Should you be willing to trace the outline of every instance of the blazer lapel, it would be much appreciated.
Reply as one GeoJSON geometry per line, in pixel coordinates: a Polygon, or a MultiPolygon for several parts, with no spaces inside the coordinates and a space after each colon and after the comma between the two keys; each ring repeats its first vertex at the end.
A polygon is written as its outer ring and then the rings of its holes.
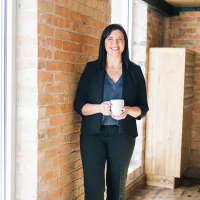
{"type": "Polygon", "coordinates": [[[99,87],[96,87],[100,89],[98,90],[97,91],[97,95],[100,103],[104,102],[103,101],[104,86],[105,74],[105,70],[102,70],[98,75],[97,79],[99,79],[97,81],[99,85],[99,87]]]}
{"type": "Polygon", "coordinates": [[[104,87],[105,71],[106,70],[101,70],[97,69],[97,71],[96,75],[94,75],[92,83],[92,86],[93,90],[92,88],[93,98],[94,98],[96,103],[100,103],[99,104],[103,102],[103,97],[104,87]]]}
{"type": "Polygon", "coordinates": [[[123,91],[122,96],[125,101],[125,105],[128,105],[134,101],[136,94],[136,88],[137,90],[136,84],[136,80],[134,74],[134,73],[131,69],[127,70],[124,66],[123,69],[123,91]]]}

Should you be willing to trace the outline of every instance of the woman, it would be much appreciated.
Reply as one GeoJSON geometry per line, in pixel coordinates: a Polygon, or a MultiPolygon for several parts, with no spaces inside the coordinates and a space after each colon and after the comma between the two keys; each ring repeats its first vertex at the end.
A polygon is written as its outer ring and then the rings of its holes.
{"type": "Polygon", "coordinates": [[[84,176],[85,200],[104,200],[105,183],[104,176],[105,164],[107,161],[106,174],[107,200],[125,200],[125,187],[128,168],[133,151],[137,135],[136,119],[140,119],[145,116],[148,110],[145,81],[140,67],[130,61],[129,57],[128,42],[127,35],[123,27],[117,24],[111,24],[103,30],[100,43],[98,60],[87,63],[86,67],[82,75],[79,83],[74,105],[76,112],[82,116],[82,120],[80,145],[84,176]],[[124,99],[125,105],[121,116],[113,116],[111,112],[111,106],[110,99],[124,99]]]}

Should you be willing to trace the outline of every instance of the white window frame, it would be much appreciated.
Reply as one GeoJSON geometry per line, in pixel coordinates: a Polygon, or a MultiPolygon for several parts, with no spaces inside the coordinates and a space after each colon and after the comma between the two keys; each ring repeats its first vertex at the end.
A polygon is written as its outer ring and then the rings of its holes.
{"type": "Polygon", "coordinates": [[[4,142],[4,66],[4,30],[4,22],[5,18],[4,13],[4,9],[5,5],[3,4],[6,2],[2,1],[0,3],[0,199],[4,200],[5,192],[4,188],[5,182],[4,169],[5,171],[4,164],[4,155],[5,157],[4,150],[5,147],[4,142]]]}
{"type": "Polygon", "coordinates": [[[0,196],[2,200],[15,200],[15,138],[15,122],[16,118],[15,114],[16,108],[16,66],[16,5],[16,0],[1,0],[1,16],[0,20],[1,26],[1,55],[1,83],[0,87],[1,95],[1,118],[2,120],[0,128],[1,128],[1,163],[1,183],[0,196]]]}

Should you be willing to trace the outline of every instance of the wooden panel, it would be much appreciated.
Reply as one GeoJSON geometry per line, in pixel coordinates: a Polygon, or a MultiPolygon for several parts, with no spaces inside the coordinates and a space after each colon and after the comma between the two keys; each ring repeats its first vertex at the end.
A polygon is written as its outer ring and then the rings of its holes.
{"type": "Polygon", "coordinates": [[[186,59],[185,76],[185,80],[184,89],[185,87],[184,96],[184,108],[191,107],[193,104],[194,88],[194,71],[195,55],[193,54],[194,53],[187,50],[186,59]]]}
{"type": "Polygon", "coordinates": [[[150,110],[147,117],[147,128],[145,165],[146,163],[145,171],[149,174],[154,174],[162,176],[180,177],[181,159],[182,124],[183,112],[184,89],[185,59],[186,50],[183,48],[150,48],[150,57],[148,79],[148,99],[150,110]]]}
{"type": "Polygon", "coordinates": [[[193,90],[194,80],[194,69],[195,55],[194,53],[183,48],[151,48],[149,55],[148,89],[148,99],[150,110],[147,116],[146,142],[145,157],[145,171],[147,175],[147,184],[157,186],[171,188],[175,188],[177,178],[179,178],[187,167],[187,161],[189,153],[189,139],[191,134],[192,124],[192,120],[193,98],[194,94],[193,90]]]}
{"type": "Polygon", "coordinates": [[[190,139],[192,127],[192,111],[193,107],[191,106],[185,109],[184,108],[183,121],[183,126],[182,143],[182,148],[181,165],[181,175],[187,169],[188,165],[188,160],[190,145],[190,139]]]}
{"type": "Polygon", "coordinates": [[[200,1],[198,0],[165,0],[165,1],[174,6],[179,7],[199,7],[200,5],[200,1]]]}
{"type": "Polygon", "coordinates": [[[182,140],[182,145],[181,168],[181,174],[187,169],[188,165],[188,160],[190,144],[190,140],[192,128],[192,114],[193,106],[194,86],[194,69],[195,59],[195,55],[194,53],[187,50],[186,59],[185,78],[185,82],[184,89],[185,87],[184,100],[184,106],[183,121],[182,140]]]}

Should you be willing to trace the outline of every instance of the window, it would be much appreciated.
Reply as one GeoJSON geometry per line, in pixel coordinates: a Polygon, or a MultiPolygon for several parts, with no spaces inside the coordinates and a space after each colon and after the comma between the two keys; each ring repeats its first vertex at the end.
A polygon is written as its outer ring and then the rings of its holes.
{"type": "Polygon", "coordinates": [[[4,11],[5,11],[4,7],[5,7],[4,3],[6,2],[2,1],[1,0],[0,11],[0,199],[4,200],[5,195],[4,190],[5,181],[4,170],[5,172],[4,163],[4,156],[5,158],[4,149],[5,148],[4,141],[5,141],[4,134],[5,133],[4,128],[5,130],[4,121],[4,105],[5,101],[4,94],[4,72],[4,49],[5,45],[4,44],[5,32],[4,34],[5,26],[5,15],[4,11]]]}
{"type": "MultiPolygon", "coordinates": [[[[147,31],[145,27],[147,26],[147,6],[144,4],[139,0],[123,0],[125,1],[117,0],[113,0],[112,2],[111,9],[112,7],[111,14],[111,23],[118,23],[122,25],[126,31],[128,36],[129,44],[129,55],[131,60],[137,64],[140,65],[144,73],[145,66],[146,54],[146,44],[145,46],[141,48],[139,44],[144,41],[146,41],[147,35],[147,31]]],[[[143,146],[144,139],[144,135],[143,120],[139,120],[141,121],[137,121],[137,124],[139,135],[136,140],[136,142],[134,150],[129,167],[128,172],[128,174],[132,173],[135,170],[142,166],[142,160],[144,160],[144,149],[143,151],[144,145],[143,146]]]]}

